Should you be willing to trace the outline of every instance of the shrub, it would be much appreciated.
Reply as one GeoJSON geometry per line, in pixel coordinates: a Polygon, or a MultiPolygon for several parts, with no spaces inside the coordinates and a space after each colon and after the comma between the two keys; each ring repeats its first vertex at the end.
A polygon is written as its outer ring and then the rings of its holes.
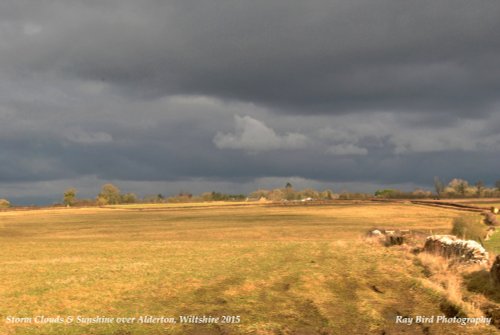
{"type": "Polygon", "coordinates": [[[453,223],[452,234],[460,238],[475,240],[481,242],[485,235],[487,230],[487,226],[482,223],[480,219],[476,216],[464,216],[453,219],[453,223]]]}
{"type": "Polygon", "coordinates": [[[133,193],[125,193],[127,194],[120,195],[121,201],[119,202],[123,203],[128,204],[136,203],[137,201],[137,196],[133,193]]]}
{"type": "Polygon", "coordinates": [[[398,191],[391,189],[384,189],[382,190],[378,190],[373,194],[377,197],[384,198],[391,198],[397,195],[398,191]]]}
{"type": "Polygon", "coordinates": [[[64,193],[63,200],[63,204],[69,206],[74,206],[76,202],[76,198],[77,190],[74,188],[68,188],[64,193]]]}
{"type": "Polygon", "coordinates": [[[113,204],[117,204],[121,202],[121,193],[120,189],[116,186],[112,184],[109,183],[102,186],[101,191],[98,195],[97,200],[98,204],[101,205],[113,204]]]}

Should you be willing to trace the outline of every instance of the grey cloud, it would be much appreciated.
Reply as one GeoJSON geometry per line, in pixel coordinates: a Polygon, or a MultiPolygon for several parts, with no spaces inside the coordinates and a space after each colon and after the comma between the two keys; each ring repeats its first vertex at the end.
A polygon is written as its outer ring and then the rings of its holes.
{"type": "Polygon", "coordinates": [[[66,139],[72,142],[84,144],[92,144],[107,143],[112,141],[112,137],[110,134],[103,132],[89,132],[85,131],[80,128],[68,128],[63,132],[66,139]]]}
{"type": "Polygon", "coordinates": [[[494,116],[479,119],[457,119],[447,124],[436,124],[432,127],[416,122],[408,122],[408,118],[404,115],[384,112],[367,115],[352,114],[345,116],[334,117],[331,125],[320,129],[315,133],[323,142],[332,142],[336,145],[359,145],[360,143],[377,141],[395,154],[408,154],[420,152],[443,152],[457,150],[467,152],[482,152],[491,153],[497,151],[500,145],[500,137],[497,132],[492,131],[492,124],[498,124],[498,117],[494,116]]]}
{"type": "MultiPolygon", "coordinates": [[[[20,26],[18,35],[26,35],[24,31],[40,31],[35,36],[13,36],[8,40],[14,46],[6,49],[10,64],[44,72],[55,71],[66,75],[108,82],[130,94],[145,97],[179,94],[207,95],[262,104],[290,113],[343,113],[354,110],[370,111],[380,109],[412,112],[449,113],[490,112],[500,87],[499,64],[500,43],[498,39],[500,4],[490,1],[472,5],[470,1],[421,1],[417,2],[371,1],[314,1],[253,1],[211,2],[170,1],[162,3],[155,1],[136,2],[128,1],[97,3],[52,1],[40,14],[24,8],[14,22],[20,26]]],[[[6,13],[14,11],[6,5],[6,13]]]]}
{"type": "Polygon", "coordinates": [[[336,155],[366,155],[369,151],[365,148],[363,148],[353,144],[338,144],[329,147],[326,152],[329,154],[336,155]]]}
{"type": "Polygon", "coordinates": [[[241,117],[235,114],[235,133],[226,133],[218,132],[213,139],[214,144],[220,149],[241,149],[252,152],[273,150],[280,149],[298,149],[306,147],[308,142],[308,138],[302,134],[289,132],[284,135],[279,135],[271,128],[270,128],[262,122],[249,116],[241,117]]]}

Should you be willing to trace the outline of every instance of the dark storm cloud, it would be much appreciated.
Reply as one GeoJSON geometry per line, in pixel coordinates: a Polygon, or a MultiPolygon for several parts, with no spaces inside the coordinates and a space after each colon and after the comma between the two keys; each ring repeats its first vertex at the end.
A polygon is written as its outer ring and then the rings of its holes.
{"type": "Polygon", "coordinates": [[[460,177],[494,183],[499,162],[500,93],[500,3],[496,1],[294,1],[239,1],[235,0],[179,1],[66,1],[58,0],[30,1],[0,1],[0,196],[36,198],[60,193],[63,188],[77,185],[87,195],[96,194],[99,184],[110,180],[123,184],[126,190],[141,193],[218,190],[241,192],[268,185],[279,186],[290,177],[305,185],[332,187],[331,183],[359,185],[430,185],[435,174],[445,178],[460,177]]]}
{"type": "Polygon", "coordinates": [[[472,2],[468,1],[286,1],[123,1],[71,2],[45,1],[37,5],[3,5],[3,16],[17,22],[33,20],[22,31],[29,36],[22,39],[12,37],[11,42],[17,46],[6,53],[11,64],[41,71],[60,71],[66,75],[108,82],[132,94],[144,97],[178,94],[199,94],[253,102],[300,114],[320,111],[326,113],[382,109],[457,113],[489,112],[500,88],[500,40],[497,35],[500,30],[500,4],[495,1],[472,2]]]}

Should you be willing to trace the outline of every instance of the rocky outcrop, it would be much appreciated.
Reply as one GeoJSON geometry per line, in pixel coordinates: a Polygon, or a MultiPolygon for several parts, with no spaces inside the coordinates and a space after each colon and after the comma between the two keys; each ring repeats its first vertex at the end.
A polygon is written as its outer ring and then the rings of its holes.
{"type": "Polygon", "coordinates": [[[375,229],[371,229],[367,234],[368,237],[375,238],[383,242],[386,246],[399,245],[406,243],[408,238],[411,234],[410,230],[397,230],[375,229]]]}
{"type": "Polygon", "coordinates": [[[488,253],[478,242],[471,240],[462,240],[452,235],[435,235],[427,237],[424,247],[425,251],[434,253],[449,258],[456,258],[469,263],[475,263],[484,264],[488,263],[489,257],[488,253]]]}
{"type": "Polygon", "coordinates": [[[397,245],[401,245],[406,242],[406,237],[407,233],[406,232],[404,233],[400,231],[392,231],[386,230],[386,238],[385,245],[388,246],[397,245]]]}

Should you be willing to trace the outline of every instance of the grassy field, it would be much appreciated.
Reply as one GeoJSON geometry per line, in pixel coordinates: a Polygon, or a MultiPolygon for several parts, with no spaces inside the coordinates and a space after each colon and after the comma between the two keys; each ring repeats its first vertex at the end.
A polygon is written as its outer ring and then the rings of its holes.
{"type": "Polygon", "coordinates": [[[143,334],[433,334],[497,334],[494,327],[432,324],[409,326],[395,323],[396,315],[442,315],[443,292],[428,285],[427,269],[415,256],[399,247],[386,248],[376,243],[367,242],[363,237],[367,230],[374,227],[411,229],[423,232],[449,232],[453,218],[462,214],[457,211],[406,204],[364,203],[345,202],[335,205],[313,206],[286,206],[241,203],[121,206],[103,208],[51,209],[0,212],[0,334],[109,334],[120,335],[143,334]],[[56,323],[8,323],[8,316],[23,317],[45,316],[50,317],[108,317],[116,319],[110,324],[56,323]],[[180,315],[239,316],[241,322],[230,324],[180,324],[180,315]],[[147,315],[175,318],[176,324],[117,323],[119,317],[136,318],[147,315]]]}

